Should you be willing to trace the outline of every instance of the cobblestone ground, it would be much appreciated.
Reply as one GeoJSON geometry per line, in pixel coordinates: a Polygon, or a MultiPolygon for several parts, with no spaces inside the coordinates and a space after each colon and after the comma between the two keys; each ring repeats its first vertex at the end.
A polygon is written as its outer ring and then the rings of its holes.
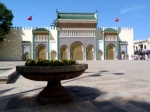
{"type": "MultiPolygon", "coordinates": [[[[77,61],[80,63],[88,63],[89,68],[80,76],[74,79],[62,81],[62,85],[66,88],[72,99],[72,101],[67,103],[46,104],[44,105],[40,104],[37,99],[38,93],[46,86],[47,82],[41,82],[29,80],[23,77],[19,74],[8,84],[0,84],[0,111],[3,112],[150,112],[150,67],[150,61],[130,61],[116,60],[114,61],[77,61]]],[[[23,62],[0,62],[0,68],[9,67],[7,66],[15,67],[15,65],[20,65],[25,63],[23,62]]]]}

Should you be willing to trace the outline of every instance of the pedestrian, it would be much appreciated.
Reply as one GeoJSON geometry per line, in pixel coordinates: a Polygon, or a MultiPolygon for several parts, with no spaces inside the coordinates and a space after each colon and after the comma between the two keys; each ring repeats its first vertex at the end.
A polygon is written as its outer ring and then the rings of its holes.
{"type": "Polygon", "coordinates": [[[145,55],[145,60],[149,59],[148,58],[148,55],[146,53],[145,55]]]}

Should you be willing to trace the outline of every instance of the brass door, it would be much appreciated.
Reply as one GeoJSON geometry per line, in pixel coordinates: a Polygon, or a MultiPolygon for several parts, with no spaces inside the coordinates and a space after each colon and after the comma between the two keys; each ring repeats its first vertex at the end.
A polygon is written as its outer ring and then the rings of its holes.
{"type": "Polygon", "coordinates": [[[99,50],[98,53],[98,59],[101,60],[102,60],[102,51],[99,50]]]}
{"type": "Polygon", "coordinates": [[[87,60],[93,60],[93,57],[92,46],[88,46],[87,51],[87,60]]]}
{"type": "Polygon", "coordinates": [[[63,60],[67,59],[67,50],[65,46],[63,48],[62,46],[61,52],[62,50],[61,55],[61,59],[63,60]]]}
{"type": "Polygon", "coordinates": [[[72,55],[72,59],[75,60],[83,60],[82,46],[78,43],[77,43],[73,45],[72,48],[72,53],[73,51],[72,55]]]}
{"type": "Polygon", "coordinates": [[[107,49],[106,53],[107,52],[106,56],[108,57],[105,59],[110,60],[114,60],[114,56],[113,47],[112,45],[108,45],[106,51],[107,49]]]}
{"type": "Polygon", "coordinates": [[[44,45],[40,46],[38,48],[38,59],[46,59],[46,50],[44,45]]]}
{"type": "Polygon", "coordinates": [[[27,51],[24,56],[24,60],[27,61],[29,58],[29,53],[27,51]]]}

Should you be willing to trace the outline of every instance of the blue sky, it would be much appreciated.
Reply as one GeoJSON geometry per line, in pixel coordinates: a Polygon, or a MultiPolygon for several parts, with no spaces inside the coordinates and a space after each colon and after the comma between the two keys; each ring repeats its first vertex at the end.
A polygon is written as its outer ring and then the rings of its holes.
{"type": "Polygon", "coordinates": [[[134,29],[134,38],[137,39],[145,39],[149,37],[150,35],[150,13],[149,15],[150,7],[150,0],[0,0],[0,2],[4,3],[7,8],[11,10],[12,10],[14,17],[13,22],[13,26],[21,27],[32,26],[36,26],[40,27],[45,26],[50,26],[53,21],[56,17],[56,9],[60,12],[93,12],[98,11],[98,27],[117,27],[117,22],[116,24],[115,20],[117,16],[119,19],[118,26],[121,27],[133,27],[134,29]],[[29,16],[33,16],[33,20],[31,21],[26,20],[29,16]]]}

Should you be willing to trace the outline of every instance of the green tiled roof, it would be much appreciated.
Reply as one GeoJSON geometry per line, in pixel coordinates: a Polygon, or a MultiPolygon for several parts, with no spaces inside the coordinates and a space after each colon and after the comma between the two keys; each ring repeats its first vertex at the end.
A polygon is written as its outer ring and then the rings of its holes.
{"type": "Polygon", "coordinates": [[[49,31],[47,29],[43,28],[36,28],[36,29],[32,31],[49,31]]]}
{"type": "Polygon", "coordinates": [[[58,13],[58,19],[78,19],[91,20],[96,20],[95,13],[58,13]]]}
{"type": "Polygon", "coordinates": [[[112,28],[106,28],[104,31],[104,33],[117,33],[117,30],[116,30],[112,28]]]}

